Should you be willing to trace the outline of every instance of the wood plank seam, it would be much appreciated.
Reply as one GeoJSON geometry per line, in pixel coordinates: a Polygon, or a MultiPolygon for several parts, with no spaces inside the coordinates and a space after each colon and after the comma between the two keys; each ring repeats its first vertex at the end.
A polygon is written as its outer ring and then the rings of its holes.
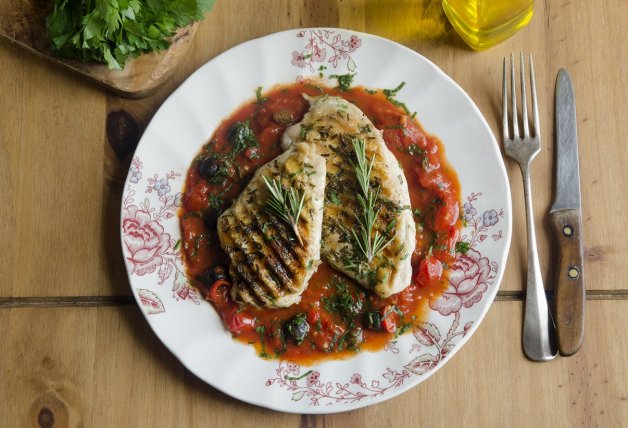
{"type": "MultiPolygon", "coordinates": [[[[52,297],[6,297],[0,298],[0,308],[39,307],[97,307],[130,305],[134,303],[133,296],[54,296],[52,297]]],[[[587,290],[586,296],[588,300],[628,300],[628,289],[622,289],[618,290],[587,290]]],[[[496,297],[495,301],[523,301],[525,297],[525,291],[499,291],[496,297]]],[[[553,293],[548,291],[548,298],[552,299],[553,293]]]]}

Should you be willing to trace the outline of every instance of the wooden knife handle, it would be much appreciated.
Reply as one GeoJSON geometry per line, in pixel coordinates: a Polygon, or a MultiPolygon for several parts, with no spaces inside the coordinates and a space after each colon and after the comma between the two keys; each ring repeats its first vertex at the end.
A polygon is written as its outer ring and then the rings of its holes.
{"type": "Polygon", "coordinates": [[[563,210],[549,214],[555,231],[558,250],[558,264],[555,273],[556,277],[555,290],[555,318],[559,351],[562,356],[569,356],[575,354],[582,345],[584,334],[585,297],[586,295],[582,262],[583,258],[581,224],[580,214],[578,210],[563,210]]]}

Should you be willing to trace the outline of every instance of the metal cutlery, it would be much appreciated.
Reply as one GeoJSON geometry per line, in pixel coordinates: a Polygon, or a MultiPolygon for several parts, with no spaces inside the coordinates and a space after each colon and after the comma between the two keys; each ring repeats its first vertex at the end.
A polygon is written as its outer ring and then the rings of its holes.
{"type": "Polygon", "coordinates": [[[510,121],[508,112],[507,75],[507,61],[504,57],[503,68],[502,107],[502,130],[505,153],[520,164],[523,179],[526,213],[528,252],[527,285],[523,332],[523,346],[526,356],[532,360],[539,361],[547,361],[553,359],[557,354],[555,339],[555,327],[547,301],[539,264],[531,196],[530,171],[531,161],[540,151],[541,138],[534,71],[532,57],[529,57],[531,100],[533,114],[531,130],[528,121],[528,117],[525,86],[525,67],[523,53],[521,53],[520,64],[521,108],[523,135],[521,135],[518,121],[514,54],[510,59],[511,102],[510,121]]]}
{"type": "Polygon", "coordinates": [[[582,262],[583,258],[581,224],[581,204],[575,102],[571,80],[566,70],[560,69],[557,76],[555,91],[555,107],[556,197],[550,212],[550,219],[555,231],[559,253],[555,289],[555,311],[558,347],[561,355],[567,356],[575,354],[583,343],[584,333],[585,288],[582,262]]]}

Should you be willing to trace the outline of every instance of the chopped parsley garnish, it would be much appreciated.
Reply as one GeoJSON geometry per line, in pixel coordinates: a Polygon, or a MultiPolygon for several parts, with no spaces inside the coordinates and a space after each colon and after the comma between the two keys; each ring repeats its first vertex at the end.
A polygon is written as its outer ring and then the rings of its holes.
{"type": "Polygon", "coordinates": [[[458,242],[457,241],[455,248],[456,253],[466,254],[470,248],[470,243],[462,241],[458,242]]]}
{"type": "Polygon", "coordinates": [[[354,77],[356,73],[351,74],[350,72],[349,74],[341,75],[331,75],[330,78],[333,78],[337,79],[338,83],[338,87],[341,91],[345,91],[349,90],[353,82],[354,77]]]}
{"type": "Polygon", "coordinates": [[[313,126],[312,125],[304,124],[302,126],[301,124],[300,135],[300,140],[303,141],[304,141],[308,133],[312,130],[313,126]]]}
{"type": "Polygon", "coordinates": [[[209,199],[209,206],[214,209],[219,211],[222,207],[224,203],[224,201],[219,195],[215,194],[210,194],[209,199]]]}
{"type": "Polygon", "coordinates": [[[248,119],[243,122],[237,121],[230,130],[227,136],[227,140],[232,144],[232,155],[236,155],[242,152],[249,147],[257,147],[258,143],[255,135],[250,125],[250,121],[248,119]]]}
{"type": "Polygon", "coordinates": [[[264,104],[268,99],[267,97],[263,97],[262,94],[262,88],[261,86],[256,89],[256,98],[257,102],[260,106],[264,104]]]}
{"type": "Polygon", "coordinates": [[[396,97],[397,93],[405,86],[406,82],[401,82],[396,88],[392,89],[384,89],[383,92],[387,99],[396,107],[400,107],[404,110],[406,114],[410,115],[411,113],[406,104],[397,100],[396,97]]]}
{"type": "Polygon", "coordinates": [[[349,328],[353,328],[356,316],[362,311],[362,301],[357,296],[353,296],[349,291],[347,286],[343,279],[337,276],[334,276],[331,281],[331,285],[336,289],[335,293],[331,296],[327,298],[323,298],[323,306],[326,311],[330,313],[336,313],[341,316],[349,328]]]}

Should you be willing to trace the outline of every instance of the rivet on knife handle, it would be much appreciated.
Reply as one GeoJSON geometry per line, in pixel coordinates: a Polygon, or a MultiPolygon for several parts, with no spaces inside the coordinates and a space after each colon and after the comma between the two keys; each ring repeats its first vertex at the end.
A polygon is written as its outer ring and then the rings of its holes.
{"type": "Polygon", "coordinates": [[[584,274],[582,262],[581,229],[581,220],[578,210],[564,210],[551,213],[551,221],[555,231],[558,250],[558,259],[554,271],[556,276],[555,293],[555,317],[556,325],[561,327],[557,329],[558,346],[561,355],[567,356],[575,354],[581,346],[584,338],[584,322],[585,300],[584,274]]]}

